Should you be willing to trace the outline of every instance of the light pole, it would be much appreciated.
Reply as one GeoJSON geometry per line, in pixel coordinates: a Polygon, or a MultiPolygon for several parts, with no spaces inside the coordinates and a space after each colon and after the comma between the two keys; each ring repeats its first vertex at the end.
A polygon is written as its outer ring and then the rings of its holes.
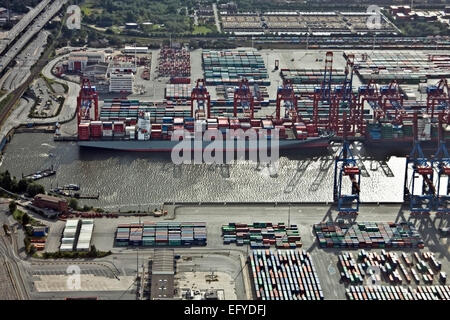
{"type": "Polygon", "coordinates": [[[291,210],[291,206],[289,203],[288,216],[288,228],[290,228],[290,220],[291,210]]]}

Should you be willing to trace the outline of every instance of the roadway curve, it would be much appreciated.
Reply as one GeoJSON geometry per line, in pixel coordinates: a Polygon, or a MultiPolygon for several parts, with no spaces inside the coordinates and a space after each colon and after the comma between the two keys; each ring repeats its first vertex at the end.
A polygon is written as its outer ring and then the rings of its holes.
{"type": "Polygon", "coordinates": [[[62,109],[59,115],[55,117],[48,118],[42,119],[32,119],[31,123],[32,122],[36,124],[49,124],[57,122],[66,122],[72,119],[75,114],[76,110],[77,103],[77,99],[80,89],[80,85],[76,83],[58,78],[52,74],[52,70],[56,63],[63,59],[68,57],[68,54],[59,57],[53,60],[44,67],[41,73],[46,77],[55,81],[66,84],[68,87],[68,91],[65,95],[65,101],[62,109]]]}

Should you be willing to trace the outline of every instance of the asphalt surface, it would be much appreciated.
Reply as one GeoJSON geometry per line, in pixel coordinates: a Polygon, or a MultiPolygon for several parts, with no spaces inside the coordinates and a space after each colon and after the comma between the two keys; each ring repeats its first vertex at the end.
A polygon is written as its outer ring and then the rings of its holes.
{"type": "MultiPolygon", "coordinates": [[[[51,71],[57,62],[68,56],[61,56],[48,63],[42,70],[42,74],[48,78],[67,85],[68,87],[68,92],[64,94],[65,102],[58,116],[39,119],[35,118],[29,118],[29,112],[34,103],[34,100],[30,98],[24,98],[20,99],[20,103],[13,110],[8,118],[0,128],[0,139],[2,138],[13,128],[31,123],[35,125],[40,125],[53,124],[57,122],[64,122],[72,119],[76,111],[76,102],[80,87],[79,84],[54,77],[51,71]]],[[[77,134],[76,118],[61,127],[62,134],[71,136],[77,134]]]]}
{"type": "Polygon", "coordinates": [[[28,26],[44,9],[52,0],[43,0],[35,7],[28,12],[19,22],[14,25],[12,29],[7,32],[8,37],[0,40],[0,55],[6,48],[6,47],[12,43],[20,33],[24,31],[28,26]]]}
{"type": "MultiPolygon", "coordinates": [[[[0,72],[2,72],[9,64],[23,49],[30,40],[37,34],[41,31],[43,27],[62,7],[68,0],[57,0],[48,6],[48,8],[43,11],[26,30],[26,31],[0,59],[0,72]]],[[[31,20],[24,23],[30,24],[31,20]]]]}
{"type": "Polygon", "coordinates": [[[10,92],[18,88],[22,84],[24,83],[30,74],[31,67],[36,64],[44,50],[47,43],[47,39],[50,33],[46,31],[41,31],[37,36],[16,58],[17,63],[12,69],[8,71],[0,81],[3,90],[10,92]]]}

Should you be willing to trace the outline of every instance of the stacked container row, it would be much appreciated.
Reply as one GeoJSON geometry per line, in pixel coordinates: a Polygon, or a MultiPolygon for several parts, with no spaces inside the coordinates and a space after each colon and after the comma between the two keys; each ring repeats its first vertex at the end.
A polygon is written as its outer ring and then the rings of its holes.
{"type": "Polygon", "coordinates": [[[82,220],[81,221],[81,228],[79,234],[77,243],[76,248],[77,251],[89,251],[92,239],[92,237],[94,226],[94,220],[92,219],[84,219],[82,220]]]}
{"type": "Polygon", "coordinates": [[[75,240],[77,236],[79,231],[80,221],[79,219],[70,219],[66,221],[66,223],[65,227],[63,231],[63,236],[61,242],[60,251],[73,251],[75,247],[75,240]]]}
{"type": "Polygon", "coordinates": [[[313,226],[314,230],[321,248],[408,248],[423,248],[424,244],[423,240],[413,224],[408,222],[402,222],[397,224],[392,222],[386,223],[364,222],[344,224],[332,222],[322,222],[313,226]]]}
{"type": "Polygon", "coordinates": [[[287,228],[284,223],[279,223],[277,224],[256,222],[252,224],[232,223],[222,226],[222,235],[224,244],[236,243],[239,247],[245,244],[249,244],[252,249],[264,248],[267,249],[274,245],[278,248],[290,249],[300,247],[302,246],[301,239],[296,225],[292,225],[287,228]]]}
{"type": "Polygon", "coordinates": [[[309,253],[302,250],[278,250],[274,251],[266,250],[253,250],[250,255],[250,268],[257,300],[320,300],[324,299],[323,293],[317,273],[313,262],[309,253]]]}
{"type": "Polygon", "coordinates": [[[450,300],[450,286],[437,285],[435,286],[419,286],[414,289],[410,286],[406,287],[396,286],[381,286],[378,285],[374,286],[351,286],[346,289],[346,297],[350,300],[424,300],[450,300]]]}
{"type": "Polygon", "coordinates": [[[115,239],[116,246],[205,246],[207,243],[207,238],[206,223],[202,222],[188,222],[184,223],[172,222],[145,222],[140,224],[123,224],[118,226],[115,239]]]}

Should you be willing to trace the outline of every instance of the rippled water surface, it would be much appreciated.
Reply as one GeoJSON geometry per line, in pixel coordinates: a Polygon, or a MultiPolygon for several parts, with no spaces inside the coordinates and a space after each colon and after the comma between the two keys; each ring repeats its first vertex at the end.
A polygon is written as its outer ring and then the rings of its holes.
{"type": "MultiPolygon", "coordinates": [[[[47,187],[72,183],[81,185],[82,193],[93,194],[100,193],[100,200],[86,200],[85,203],[108,208],[145,208],[165,201],[226,202],[256,201],[261,202],[287,201],[298,202],[317,202],[332,201],[333,176],[334,166],[332,153],[318,156],[285,155],[281,157],[277,173],[272,169],[261,167],[254,163],[241,162],[229,165],[188,165],[176,166],[171,163],[170,154],[144,153],[134,153],[80,149],[75,142],[54,142],[51,134],[32,134],[24,133],[15,135],[7,147],[1,165],[1,170],[7,169],[17,177],[53,166],[58,170],[55,176],[43,179],[39,182],[47,187]]],[[[363,161],[369,177],[362,177],[362,201],[371,202],[394,201],[399,203],[402,199],[404,172],[404,158],[391,157],[386,163],[395,175],[389,178],[382,169],[378,161],[368,159],[363,161]]]]}

